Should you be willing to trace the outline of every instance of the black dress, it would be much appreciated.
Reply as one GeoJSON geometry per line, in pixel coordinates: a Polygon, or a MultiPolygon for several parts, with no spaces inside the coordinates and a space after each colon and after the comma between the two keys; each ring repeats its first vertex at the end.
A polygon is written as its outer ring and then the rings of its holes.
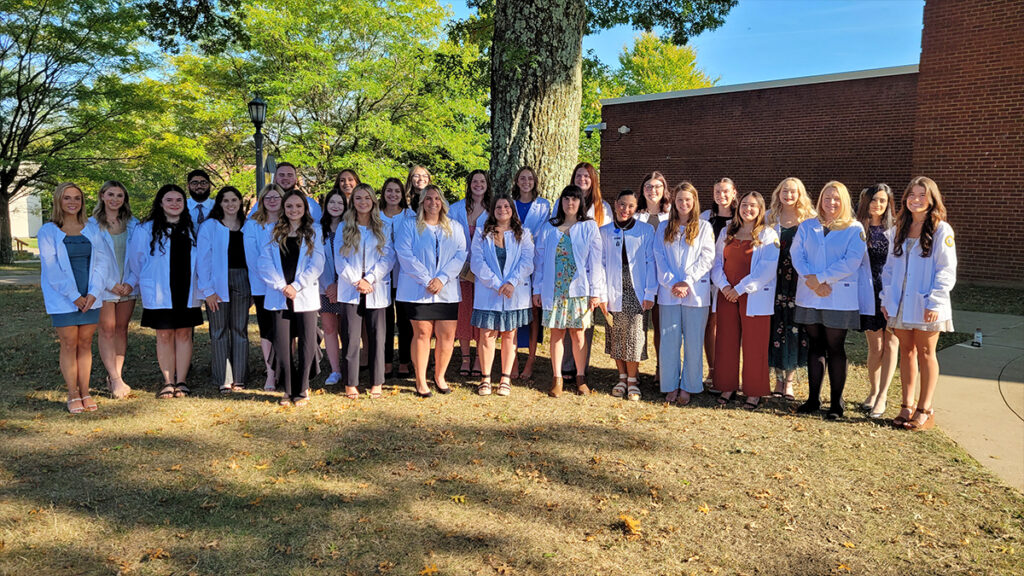
{"type": "Polygon", "coordinates": [[[169,236],[170,254],[170,287],[172,308],[166,309],[144,309],[141,320],[141,326],[158,330],[177,329],[199,326],[203,323],[201,308],[191,306],[190,296],[193,273],[191,253],[194,248],[192,237],[187,228],[175,226],[169,230],[169,236]]]}
{"type": "Polygon", "coordinates": [[[869,258],[875,303],[875,312],[874,316],[861,315],[861,331],[876,331],[886,328],[887,323],[881,311],[880,294],[882,286],[881,276],[889,250],[889,242],[883,226],[869,226],[867,242],[867,250],[869,258]]]}

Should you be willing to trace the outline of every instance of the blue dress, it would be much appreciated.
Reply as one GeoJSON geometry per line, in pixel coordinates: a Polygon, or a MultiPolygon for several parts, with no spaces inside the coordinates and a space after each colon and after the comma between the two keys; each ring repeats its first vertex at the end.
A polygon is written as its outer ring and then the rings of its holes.
{"type": "MultiPolygon", "coordinates": [[[[66,248],[78,291],[82,296],[86,296],[88,291],[92,244],[87,237],[81,235],[77,236],[67,235],[63,242],[66,248]]],[[[52,327],[62,327],[97,324],[101,310],[97,308],[82,312],[77,311],[51,315],[52,327]]]]}

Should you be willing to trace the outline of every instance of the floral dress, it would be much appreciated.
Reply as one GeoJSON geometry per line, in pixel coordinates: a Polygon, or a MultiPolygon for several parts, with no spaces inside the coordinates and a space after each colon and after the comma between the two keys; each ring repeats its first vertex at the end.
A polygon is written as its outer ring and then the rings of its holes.
{"type": "Polygon", "coordinates": [[[557,329],[585,329],[591,326],[591,313],[586,296],[578,297],[569,297],[569,287],[577,272],[571,240],[569,234],[562,234],[555,251],[555,274],[553,308],[544,310],[542,322],[545,327],[557,329]]]}
{"type": "Polygon", "coordinates": [[[807,337],[803,326],[795,323],[794,314],[796,305],[795,296],[799,277],[793,267],[790,250],[798,225],[780,229],[780,252],[777,270],[777,279],[774,312],[771,321],[769,352],[769,367],[782,370],[793,370],[807,365],[807,354],[808,350],[807,337]]]}

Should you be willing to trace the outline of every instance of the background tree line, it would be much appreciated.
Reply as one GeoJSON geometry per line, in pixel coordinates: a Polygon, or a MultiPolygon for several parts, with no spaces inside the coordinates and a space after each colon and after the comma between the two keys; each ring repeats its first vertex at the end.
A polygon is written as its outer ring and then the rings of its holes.
{"type": "Polygon", "coordinates": [[[424,164],[450,197],[462,196],[462,177],[473,169],[490,165],[497,188],[508,188],[509,173],[526,161],[538,167],[547,194],[555,193],[576,161],[599,162],[599,138],[585,139],[581,127],[600,120],[600,98],[706,86],[716,83],[697,66],[694,51],[681,45],[689,35],[718,25],[735,0],[630,0],[617,2],[569,0],[563,2],[515,0],[473,2],[479,13],[459,22],[436,0],[0,0],[0,263],[12,259],[8,202],[33,185],[45,190],[59,181],[74,180],[90,192],[109,178],[125,182],[140,213],[161,183],[181,181],[188,170],[201,166],[212,174],[215,186],[232,184],[247,192],[254,190],[252,127],[245,105],[255,92],[268,100],[265,152],[296,164],[312,191],[323,192],[342,168],[355,168],[365,180],[378,185],[387,176],[403,177],[410,164],[424,164]],[[581,52],[581,34],[623,22],[645,29],[663,25],[672,36],[669,40],[646,31],[621,53],[614,69],[581,52]],[[537,10],[555,10],[560,16],[580,12],[579,31],[545,42],[528,42],[545,25],[558,28],[554,12],[537,22],[537,10]],[[559,83],[551,68],[579,81],[557,90],[536,88],[559,83]],[[560,44],[579,59],[552,56],[560,44]],[[567,96],[573,106],[552,109],[567,96]]]}

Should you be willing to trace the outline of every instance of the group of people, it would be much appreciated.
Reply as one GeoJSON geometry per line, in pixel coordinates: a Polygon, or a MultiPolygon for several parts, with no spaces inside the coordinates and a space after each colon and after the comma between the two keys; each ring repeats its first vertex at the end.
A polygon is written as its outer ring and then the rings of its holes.
{"type": "Polygon", "coordinates": [[[457,338],[462,352],[461,375],[474,378],[477,394],[510,396],[514,378],[532,378],[537,348],[547,327],[553,375],[549,396],[561,396],[568,377],[579,394],[587,394],[595,309],[606,317],[605,350],[619,369],[612,396],[639,400],[639,363],[647,358],[648,326],[653,325],[657,364],[655,379],[667,402],[685,406],[709,384],[721,405],[730,404],[742,387],[746,409],[755,410],[767,395],[793,400],[796,369],[807,366],[809,396],[797,412],[817,413],[826,370],[831,390],[826,418],[842,418],[847,365],[845,342],[849,329],[866,332],[870,393],[860,406],[874,419],[886,413],[887,390],[899,359],[903,392],[897,427],[922,430],[934,425],[932,399],[939,372],[935,352],[939,332],[952,331],[950,298],[956,271],[955,241],[936,183],[921,176],[909,182],[898,205],[890,188],[882,183],[863,190],[856,205],[842,182],[827,182],[814,204],[799,178],[785,178],[767,199],[756,191],[740,192],[728,177],[713,184],[713,206],[701,212],[698,190],[688,181],[671,187],[660,171],[647,174],[638,191],[624,190],[605,201],[594,166],[581,162],[553,205],[539,195],[537,173],[523,166],[509,185],[493,191],[486,171],[469,173],[463,200],[449,204],[425,167],[413,166],[405,182],[389,177],[378,192],[345,169],[319,202],[301,191],[294,165],[283,163],[247,213],[242,192],[228,185],[211,197],[211,177],[200,169],[187,174],[187,192],[173,183],[160,188],[143,223],[133,216],[126,186],[114,181],[103,184],[92,217],[86,218],[84,191],[69,182],[56,187],[51,221],[38,232],[44,299],[61,341],[60,361],[72,414],[97,409],[89,389],[92,335],[99,326],[99,348],[112,397],[124,397],[132,390],[122,379],[128,327],[137,298],[143,301],[142,325],[155,330],[161,375],[157,398],[187,397],[194,327],[204,322],[200,306],[205,302],[210,333],[212,379],[224,394],[247,387],[249,380],[248,310],[255,305],[268,391],[281,391],[281,405],[306,405],[310,380],[319,373],[322,336],[330,370],[325,385],[343,384],[348,398],[359,398],[360,368],[367,368],[370,397],[380,398],[386,377],[414,377],[416,395],[429,398],[428,369],[433,341],[433,388],[444,395],[452,390],[445,377],[457,338]],[[499,380],[491,379],[500,340],[499,380]],[[517,349],[530,351],[520,371],[517,349]]]}

